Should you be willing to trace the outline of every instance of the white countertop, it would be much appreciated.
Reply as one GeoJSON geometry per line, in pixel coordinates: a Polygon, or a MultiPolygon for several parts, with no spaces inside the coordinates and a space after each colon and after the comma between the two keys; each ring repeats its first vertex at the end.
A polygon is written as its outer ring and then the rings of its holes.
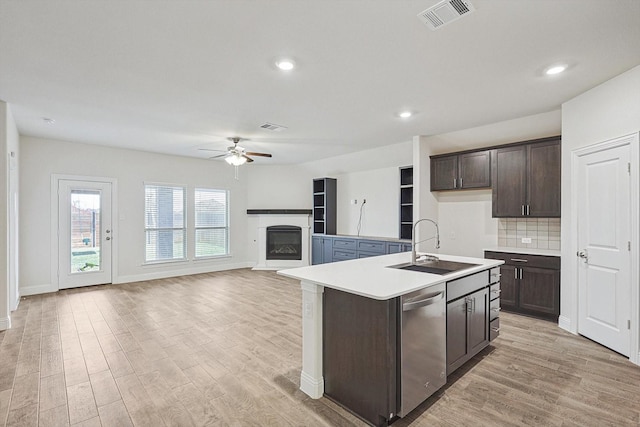
{"type": "Polygon", "coordinates": [[[497,246],[495,247],[488,247],[483,249],[487,251],[500,252],[513,253],[524,254],[537,255],[550,256],[554,256],[561,257],[561,251],[559,250],[544,249],[530,248],[519,248],[511,247],[497,246]]]}
{"type": "Polygon", "coordinates": [[[503,261],[487,259],[434,254],[442,260],[478,264],[477,266],[444,275],[433,274],[386,267],[411,261],[411,252],[399,253],[296,268],[277,271],[278,274],[362,296],[380,300],[386,300],[437,284],[491,268],[503,264],[503,261]]]}

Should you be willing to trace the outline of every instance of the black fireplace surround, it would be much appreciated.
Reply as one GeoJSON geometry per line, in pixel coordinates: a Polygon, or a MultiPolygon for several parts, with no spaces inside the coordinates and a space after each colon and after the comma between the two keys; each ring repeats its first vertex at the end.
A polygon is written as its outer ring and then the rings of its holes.
{"type": "Polygon", "coordinates": [[[266,260],[302,260],[302,231],[301,227],[284,225],[278,225],[276,226],[270,226],[266,228],[266,260]]]}

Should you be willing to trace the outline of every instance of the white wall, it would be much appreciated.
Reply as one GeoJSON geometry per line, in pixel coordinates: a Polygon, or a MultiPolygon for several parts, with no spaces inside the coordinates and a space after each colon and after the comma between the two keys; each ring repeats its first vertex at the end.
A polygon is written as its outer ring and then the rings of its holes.
{"type": "MultiPolygon", "coordinates": [[[[573,332],[577,332],[577,321],[576,258],[572,251],[570,243],[576,238],[571,220],[572,215],[571,168],[572,150],[640,131],[640,65],[594,88],[563,104],[562,111],[562,209],[561,236],[562,245],[561,278],[561,309],[560,326],[573,332]]],[[[631,160],[638,167],[638,158],[631,160]]],[[[637,242],[639,235],[631,238],[637,242]]],[[[634,218],[637,223],[640,219],[634,218]]],[[[639,283],[633,283],[637,287],[639,283]]]]}
{"type": "Polygon", "coordinates": [[[20,195],[21,207],[20,250],[20,286],[22,294],[52,290],[51,264],[47,260],[57,255],[51,253],[51,211],[56,207],[51,205],[51,174],[106,177],[117,179],[117,197],[118,213],[113,225],[118,238],[114,240],[114,250],[117,254],[117,269],[114,273],[114,283],[140,280],[247,266],[246,208],[247,178],[241,174],[240,180],[233,179],[233,168],[222,162],[172,156],[121,149],[28,137],[21,137],[20,195]],[[144,266],[144,182],[182,184],[191,189],[196,186],[230,189],[231,257],[206,261],[202,260],[144,266]]]}
{"type": "MultiPolygon", "coordinates": [[[[397,237],[399,232],[398,227],[399,203],[399,167],[412,165],[412,154],[411,141],[305,163],[298,165],[248,167],[247,171],[251,184],[248,189],[248,205],[250,209],[274,208],[312,209],[312,182],[313,178],[328,177],[337,178],[337,233],[356,235],[360,204],[363,198],[367,199],[363,212],[361,235],[381,237],[397,237]],[[354,199],[358,199],[358,206],[348,203],[354,199]]],[[[254,245],[254,236],[249,236],[249,245],[254,245]]]]}

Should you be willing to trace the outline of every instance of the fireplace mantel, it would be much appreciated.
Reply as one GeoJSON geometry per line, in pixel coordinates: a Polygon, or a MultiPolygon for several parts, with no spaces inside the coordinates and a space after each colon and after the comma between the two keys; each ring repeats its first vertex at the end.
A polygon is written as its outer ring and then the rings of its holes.
{"type": "Polygon", "coordinates": [[[247,209],[247,214],[252,215],[311,215],[313,210],[309,209],[247,209]]]}

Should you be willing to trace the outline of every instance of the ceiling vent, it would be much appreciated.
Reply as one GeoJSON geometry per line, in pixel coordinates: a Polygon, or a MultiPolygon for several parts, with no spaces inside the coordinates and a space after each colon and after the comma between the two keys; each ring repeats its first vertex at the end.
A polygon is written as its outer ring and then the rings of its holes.
{"type": "Polygon", "coordinates": [[[267,122],[260,126],[261,128],[266,129],[273,131],[279,132],[287,129],[287,127],[271,123],[267,122]]]}
{"type": "Polygon", "coordinates": [[[430,29],[435,30],[456,20],[475,10],[472,4],[467,0],[444,0],[425,10],[417,15],[419,19],[423,21],[430,29]]]}

